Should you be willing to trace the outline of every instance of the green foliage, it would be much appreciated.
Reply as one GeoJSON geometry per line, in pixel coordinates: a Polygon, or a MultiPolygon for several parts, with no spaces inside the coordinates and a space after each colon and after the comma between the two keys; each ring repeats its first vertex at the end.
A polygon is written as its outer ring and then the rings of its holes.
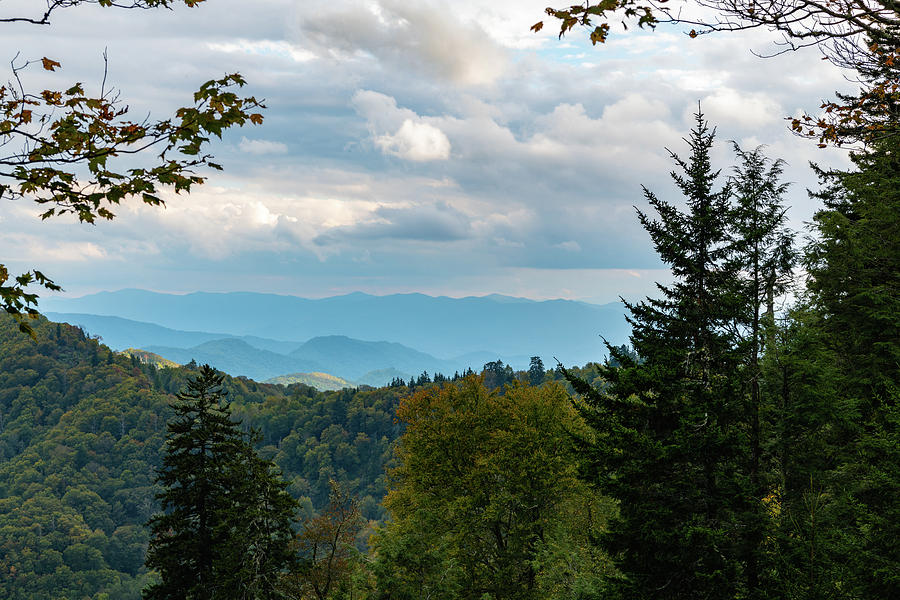
{"type": "Polygon", "coordinates": [[[297,504],[285,491],[286,486],[270,462],[260,459],[235,420],[222,392],[223,376],[205,364],[171,405],[176,416],[167,425],[166,451],[157,481],[165,488],[158,496],[163,512],[150,519],[151,537],[145,564],[159,574],[159,580],[144,591],[144,598],[154,600],[234,599],[266,599],[283,597],[276,591],[282,573],[292,561],[289,542],[292,536],[291,526],[297,504]]]}
{"type": "Polygon", "coordinates": [[[639,210],[638,215],[662,260],[669,265],[676,280],[671,286],[659,286],[663,298],[627,305],[631,314],[633,352],[610,346],[611,363],[601,371],[608,385],[600,390],[570,375],[569,380],[587,402],[583,413],[596,436],[589,445],[594,468],[589,479],[620,504],[619,513],[601,539],[602,546],[617,562],[625,578],[611,582],[622,598],[733,598],[745,592],[746,534],[759,531],[760,511],[754,509],[746,437],[749,430],[739,328],[743,321],[745,294],[739,275],[742,265],[729,223],[733,216],[730,186],[715,190],[716,173],[709,162],[714,135],[700,113],[689,138],[690,157],[685,160],[671,154],[679,169],[672,176],[687,205],[684,212],[645,189],[646,199],[659,216],[657,221],[639,210]]]}
{"type": "Polygon", "coordinates": [[[808,288],[811,317],[807,335],[816,337],[827,365],[804,375],[829,393],[818,401],[817,413],[830,410],[825,465],[820,458],[813,482],[822,489],[826,501],[822,509],[833,515],[833,527],[825,530],[836,540],[820,550],[823,562],[840,567],[826,572],[825,584],[859,597],[890,597],[900,594],[900,553],[894,540],[900,535],[896,518],[900,511],[900,471],[897,466],[900,437],[897,402],[900,383],[900,196],[898,185],[898,138],[890,138],[853,157],[855,171],[820,173],[825,187],[819,195],[826,205],[814,216],[818,235],[807,250],[805,261],[810,277],[808,288]]]}
{"type": "Polygon", "coordinates": [[[481,380],[471,377],[456,384],[422,390],[402,402],[396,414],[407,426],[397,449],[397,467],[390,473],[392,485],[385,502],[392,520],[376,535],[374,569],[382,595],[393,598],[542,598],[558,592],[562,598],[575,587],[587,585],[598,565],[598,558],[581,550],[578,543],[601,526],[605,513],[582,517],[583,530],[570,529],[580,520],[566,520],[567,510],[589,513],[597,500],[576,478],[577,463],[572,432],[579,424],[561,386],[528,387],[512,384],[502,395],[489,390],[481,380]],[[561,545],[575,553],[564,559],[561,545]],[[575,572],[565,570],[577,564],[575,572]]]}
{"type": "MultiPolygon", "coordinates": [[[[36,341],[18,334],[15,320],[0,314],[0,597],[16,600],[51,600],[108,594],[111,599],[137,600],[151,578],[143,565],[149,535],[144,523],[159,509],[155,496],[161,489],[153,482],[163,454],[167,420],[173,415],[168,402],[197,373],[196,368],[156,368],[112,352],[76,328],[39,319],[33,321],[36,341]],[[66,549],[80,543],[101,551],[102,563],[79,561],[85,553],[66,549]]],[[[379,502],[385,492],[384,469],[401,426],[393,421],[394,409],[405,388],[320,393],[303,385],[282,386],[261,384],[244,378],[223,378],[236,417],[262,434],[256,445],[261,456],[274,459],[290,483],[288,491],[304,505],[304,516],[312,516],[328,503],[329,479],[335,479],[359,498],[360,508],[368,520],[382,518],[379,502]]]]}
{"type": "Polygon", "coordinates": [[[75,328],[34,321],[36,340],[16,334],[16,322],[8,317],[0,318],[0,499],[0,596],[11,599],[78,598],[116,589],[116,598],[137,599],[146,574],[142,564],[148,535],[142,525],[154,508],[153,466],[158,465],[168,410],[165,396],[152,390],[141,372],[75,328]]]}

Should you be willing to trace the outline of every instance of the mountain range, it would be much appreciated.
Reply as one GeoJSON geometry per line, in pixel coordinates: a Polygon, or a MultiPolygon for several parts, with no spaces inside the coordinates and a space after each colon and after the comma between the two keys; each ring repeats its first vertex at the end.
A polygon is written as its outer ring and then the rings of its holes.
{"type": "Polygon", "coordinates": [[[264,380],[290,374],[322,372],[354,382],[381,385],[396,376],[408,377],[425,371],[449,374],[470,367],[477,371],[488,361],[502,360],[516,368],[527,368],[530,356],[539,356],[550,366],[558,360],[569,365],[599,360],[606,354],[603,338],[617,345],[625,342],[630,331],[621,304],[598,305],[568,300],[537,301],[498,295],[462,298],[434,297],[418,294],[376,296],[360,293],[317,299],[254,293],[197,293],[178,295],[136,290],[120,290],[75,298],[55,297],[41,299],[48,318],[79,325],[114,349],[140,348],[179,363],[207,362],[229,373],[264,380]]]}

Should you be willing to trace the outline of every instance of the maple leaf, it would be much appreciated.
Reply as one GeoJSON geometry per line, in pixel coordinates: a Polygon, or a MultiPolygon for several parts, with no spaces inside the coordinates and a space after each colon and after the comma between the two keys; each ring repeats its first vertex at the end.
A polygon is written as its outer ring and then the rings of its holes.
{"type": "Polygon", "coordinates": [[[61,63],[57,61],[50,59],[44,56],[41,60],[44,69],[50,71],[55,71],[55,67],[61,67],[61,63]]]}

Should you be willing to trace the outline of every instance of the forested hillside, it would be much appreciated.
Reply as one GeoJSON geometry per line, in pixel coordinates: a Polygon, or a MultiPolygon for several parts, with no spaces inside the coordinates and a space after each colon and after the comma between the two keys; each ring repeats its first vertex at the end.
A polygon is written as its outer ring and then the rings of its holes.
{"type": "MultiPolygon", "coordinates": [[[[715,132],[700,112],[673,177],[685,208],[645,190],[649,211],[637,215],[676,280],[655,298],[629,305],[632,346],[610,346],[607,362],[548,372],[536,355],[528,371],[516,372],[500,360],[486,363],[481,373],[423,374],[383,387],[320,392],[301,383],[284,386],[225,376],[221,383],[235,417],[257,446],[244,450],[299,502],[290,519],[296,538],[278,549],[291,563],[277,566],[267,589],[279,598],[459,599],[681,598],[890,599],[900,596],[900,471],[898,235],[897,138],[874,142],[869,152],[855,154],[853,171],[822,171],[813,239],[801,248],[783,220],[781,161],[735,146],[736,166],[726,180],[710,164],[715,132]]],[[[148,572],[145,562],[149,546],[152,565],[181,565],[146,524],[159,511],[156,473],[169,449],[164,444],[174,394],[196,385],[197,364],[163,369],[109,349],[77,327],[33,320],[34,338],[20,332],[14,318],[2,317],[0,332],[0,595],[13,599],[137,599],[167,572],[148,572]]]]}
{"type": "MultiPolygon", "coordinates": [[[[189,368],[157,369],[111,351],[75,327],[35,321],[36,341],[19,332],[13,318],[0,318],[0,597],[13,599],[68,598],[138,598],[147,580],[143,562],[149,534],[144,524],[157,509],[155,471],[161,461],[171,396],[196,372],[189,368]]],[[[226,387],[236,418],[261,431],[260,455],[275,460],[290,483],[289,491],[300,499],[304,517],[326,504],[332,477],[356,495],[366,520],[384,516],[378,504],[385,492],[383,473],[399,428],[393,417],[402,388],[321,393],[301,384],[285,387],[226,377],[226,387]]]]}

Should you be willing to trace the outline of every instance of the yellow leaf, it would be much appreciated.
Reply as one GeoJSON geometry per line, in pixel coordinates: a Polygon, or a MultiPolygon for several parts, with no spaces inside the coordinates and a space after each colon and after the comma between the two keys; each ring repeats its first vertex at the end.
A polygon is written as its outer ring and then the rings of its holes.
{"type": "Polygon", "coordinates": [[[262,115],[258,113],[254,113],[249,116],[251,123],[258,125],[262,124],[263,120],[263,116],[262,115]]]}
{"type": "Polygon", "coordinates": [[[55,67],[61,67],[61,63],[57,61],[50,59],[44,56],[41,60],[44,69],[50,71],[55,71],[55,67]]]}
{"type": "Polygon", "coordinates": [[[62,95],[59,91],[44,90],[41,94],[43,98],[47,103],[53,104],[60,103],[62,95]]]}

